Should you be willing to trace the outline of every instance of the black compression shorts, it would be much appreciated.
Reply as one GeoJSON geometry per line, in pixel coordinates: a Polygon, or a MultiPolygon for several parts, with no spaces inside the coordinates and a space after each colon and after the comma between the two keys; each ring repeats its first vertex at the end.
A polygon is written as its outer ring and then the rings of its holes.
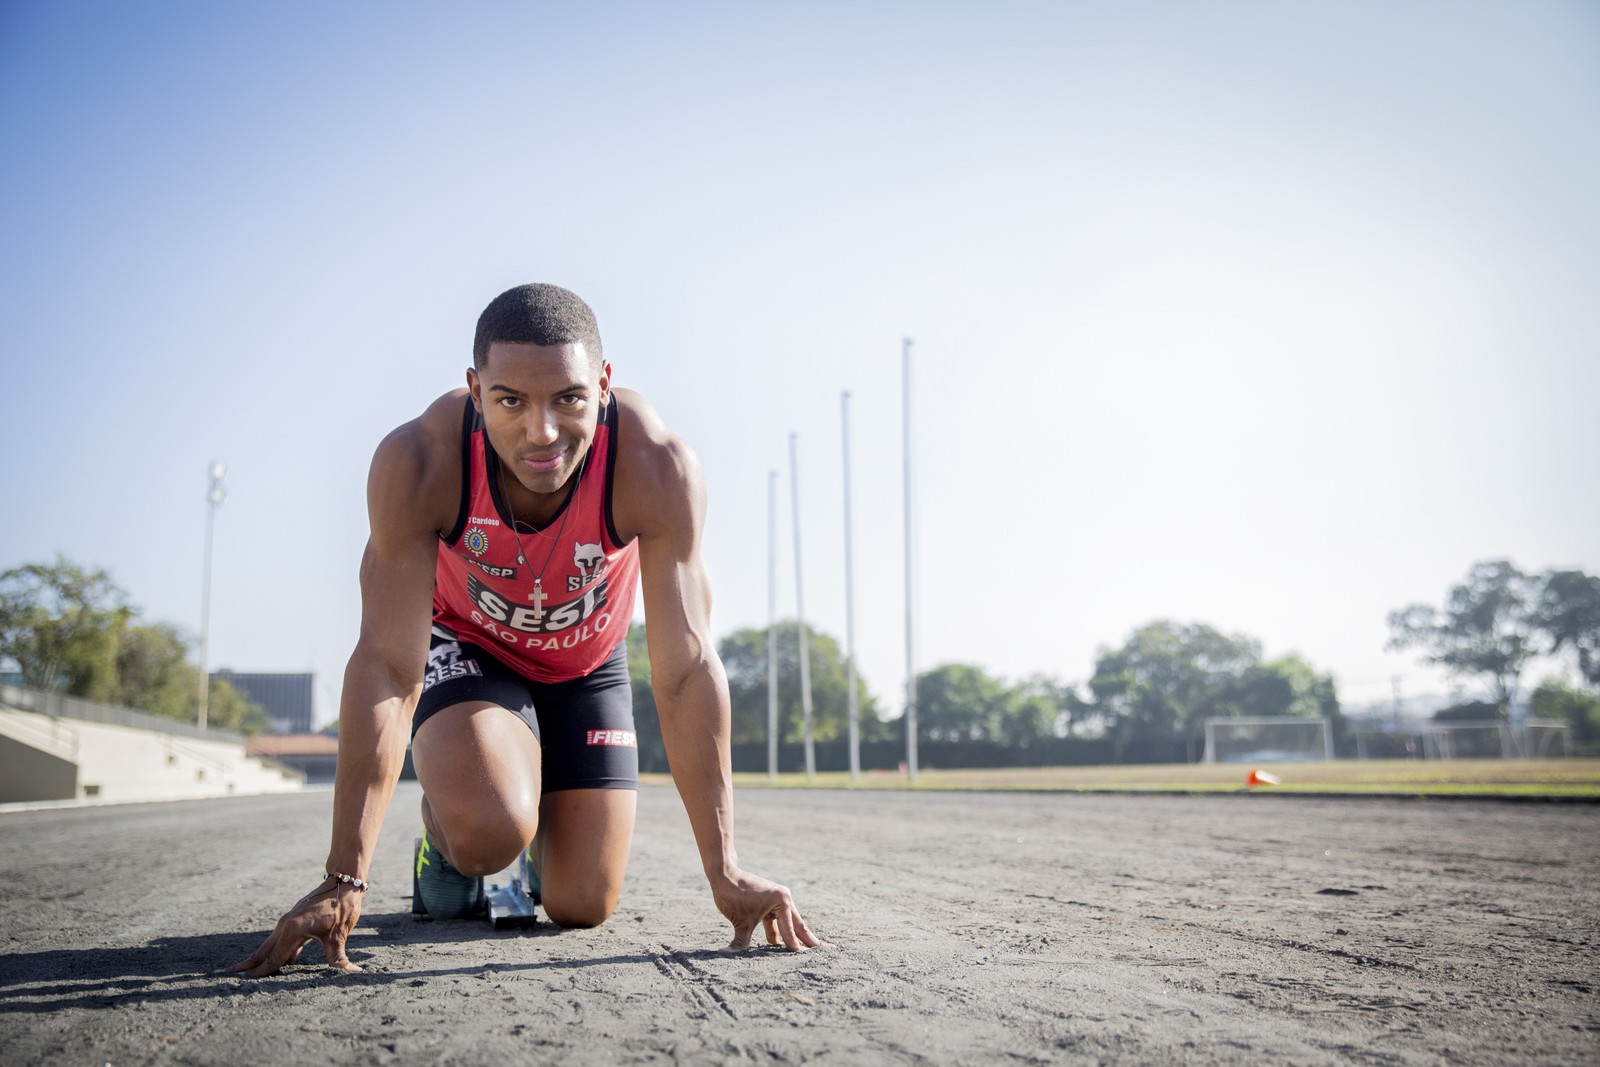
{"type": "Polygon", "coordinates": [[[541,744],[544,793],[583,788],[638,788],[638,756],[625,644],[620,642],[610,657],[590,674],[563,682],[544,683],[527,680],[477,645],[461,640],[442,627],[434,626],[422,693],[413,717],[412,737],[429,717],[449,707],[466,702],[487,702],[503,707],[525,721],[541,744]]]}

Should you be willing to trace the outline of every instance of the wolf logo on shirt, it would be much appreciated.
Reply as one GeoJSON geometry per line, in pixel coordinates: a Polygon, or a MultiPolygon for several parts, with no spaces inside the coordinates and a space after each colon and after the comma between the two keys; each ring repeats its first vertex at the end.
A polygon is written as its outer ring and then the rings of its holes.
{"type": "Polygon", "coordinates": [[[598,543],[579,543],[574,546],[574,564],[578,569],[579,575],[568,575],[567,583],[568,591],[578,591],[597,581],[606,570],[606,561],[602,546],[598,543]]]}

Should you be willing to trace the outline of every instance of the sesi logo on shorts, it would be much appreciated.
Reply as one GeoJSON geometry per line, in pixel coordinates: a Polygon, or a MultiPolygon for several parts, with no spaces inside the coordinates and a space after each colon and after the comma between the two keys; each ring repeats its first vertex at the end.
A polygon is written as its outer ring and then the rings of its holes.
{"type": "Polygon", "coordinates": [[[616,746],[637,748],[636,733],[630,730],[589,730],[587,734],[587,746],[616,746]]]}
{"type": "Polygon", "coordinates": [[[469,675],[481,677],[482,672],[478,664],[469,658],[463,660],[460,642],[450,641],[441,643],[430,649],[427,661],[423,686],[425,691],[444,681],[469,675]]]}

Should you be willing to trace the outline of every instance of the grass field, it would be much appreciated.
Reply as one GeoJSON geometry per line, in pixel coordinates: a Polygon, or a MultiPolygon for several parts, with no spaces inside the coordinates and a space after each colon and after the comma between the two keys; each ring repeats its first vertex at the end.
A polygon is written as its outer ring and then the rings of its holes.
{"type": "MultiPolygon", "coordinates": [[[[922,770],[914,784],[895,771],[865,771],[857,784],[845,772],[818,774],[811,784],[800,774],[780,774],[776,786],[798,788],[960,790],[1012,790],[1133,793],[1148,792],[1222,793],[1251,792],[1409,796],[1575,799],[1600,800],[1600,758],[1536,760],[1349,760],[1261,764],[1177,764],[1173,765],[922,770]],[[1252,767],[1278,776],[1280,785],[1251,788],[1246,779],[1252,767]]],[[[765,787],[772,784],[765,774],[735,774],[736,787],[765,787]]],[[[667,776],[644,776],[649,780],[668,781],[667,776]]]]}

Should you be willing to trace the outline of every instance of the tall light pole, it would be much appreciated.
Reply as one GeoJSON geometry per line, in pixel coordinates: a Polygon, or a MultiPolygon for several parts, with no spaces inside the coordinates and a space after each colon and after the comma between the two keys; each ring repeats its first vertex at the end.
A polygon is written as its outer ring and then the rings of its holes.
{"type": "Polygon", "coordinates": [[[917,729],[917,689],[914,660],[915,594],[913,551],[914,544],[913,533],[914,524],[913,501],[911,392],[911,351],[913,340],[907,336],[902,343],[903,401],[904,502],[906,647],[905,712],[908,775],[911,780],[916,780],[918,769],[917,729]]]}
{"type": "Polygon", "coordinates": [[[797,619],[799,631],[799,663],[804,733],[805,771],[808,782],[815,777],[815,765],[813,729],[813,714],[807,629],[804,611],[801,554],[801,523],[798,484],[798,455],[797,434],[792,432],[789,438],[790,450],[791,482],[794,536],[795,570],[797,601],[797,619]]]}
{"type": "Polygon", "coordinates": [[[202,611],[201,618],[199,697],[197,722],[200,728],[206,728],[209,698],[208,654],[210,595],[213,535],[215,513],[226,497],[226,489],[223,483],[227,467],[220,461],[213,460],[209,469],[210,482],[207,498],[207,515],[203,565],[202,611]]]}
{"type": "Polygon", "coordinates": [[[776,641],[777,637],[777,560],[776,555],[777,533],[777,470],[769,470],[768,485],[768,585],[769,620],[767,635],[768,694],[767,707],[768,775],[770,781],[776,781],[778,776],[778,674],[776,641]]]}
{"type": "Polygon", "coordinates": [[[844,513],[847,661],[847,698],[849,737],[849,762],[851,781],[858,781],[860,774],[859,735],[859,714],[857,694],[855,634],[853,599],[853,543],[851,509],[851,475],[849,405],[851,393],[846,390],[841,393],[844,513]]]}

